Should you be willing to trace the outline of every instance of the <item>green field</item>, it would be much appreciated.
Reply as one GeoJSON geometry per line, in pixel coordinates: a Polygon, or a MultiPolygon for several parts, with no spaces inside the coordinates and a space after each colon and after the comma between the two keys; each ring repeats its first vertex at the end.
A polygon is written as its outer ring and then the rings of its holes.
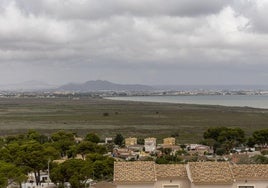
{"type": "Polygon", "coordinates": [[[177,139],[179,143],[196,142],[200,140],[204,131],[209,127],[215,126],[240,127],[249,135],[254,131],[260,129],[268,128],[268,110],[249,108],[197,105],[156,103],[118,101],[88,98],[82,98],[79,100],[75,100],[67,98],[43,99],[33,98],[0,98],[0,129],[1,135],[6,135],[24,133],[29,129],[34,129],[43,133],[50,133],[62,129],[77,132],[78,135],[84,135],[89,132],[94,132],[98,134],[103,138],[106,136],[114,137],[116,133],[120,133],[125,137],[130,136],[134,136],[142,138],[149,136],[153,136],[158,138],[162,138],[173,134],[178,135],[177,139]]]}

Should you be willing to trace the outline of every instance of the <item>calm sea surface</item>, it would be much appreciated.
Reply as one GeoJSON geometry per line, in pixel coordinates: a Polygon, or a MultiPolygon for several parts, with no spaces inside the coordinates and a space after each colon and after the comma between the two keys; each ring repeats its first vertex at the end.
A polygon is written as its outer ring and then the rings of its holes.
{"type": "Polygon", "coordinates": [[[250,96],[242,95],[208,95],[204,96],[142,96],[120,97],[110,97],[107,99],[118,100],[133,101],[154,102],[159,102],[176,103],[197,104],[213,105],[234,106],[244,107],[245,106],[257,108],[263,108],[268,109],[268,95],[248,95],[250,96]]]}

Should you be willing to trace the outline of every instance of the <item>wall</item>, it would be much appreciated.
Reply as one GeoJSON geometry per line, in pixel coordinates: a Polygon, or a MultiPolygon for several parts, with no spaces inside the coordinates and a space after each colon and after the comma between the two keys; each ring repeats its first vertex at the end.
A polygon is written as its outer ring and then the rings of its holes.
{"type": "Polygon", "coordinates": [[[233,184],[225,185],[217,185],[219,184],[215,185],[198,185],[192,184],[191,188],[233,188],[233,184]]]}
{"type": "Polygon", "coordinates": [[[162,188],[164,184],[165,185],[172,184],[176,185],[179,184],[180,186],[180,188],[190,188],[190,181],[187,179],[175,179],[169,178],[171,179],[162,180],[158,180],[155,184],[155,188],[162,188]],[[173,181],[170,181],[171,180],[173,181]]]}
{"type": "Polygon", "coordinates": [[[134,184],[130,185],[117,185],[117,188],[155,188],[154,185],[155,184],[134,184]]]}
{"type": "Polygon", "coordinates": [[[240,181],[236,181],[233,186],[233,188],[238,188],[239,184],[241,186],[254,186],[254,188],[268,188],[268,179],[266,180],[264,180],[260,181],[262,180],[255,181],[251,180],[247,180],[247,182],[244,181],[246,180],[240,181]]]}

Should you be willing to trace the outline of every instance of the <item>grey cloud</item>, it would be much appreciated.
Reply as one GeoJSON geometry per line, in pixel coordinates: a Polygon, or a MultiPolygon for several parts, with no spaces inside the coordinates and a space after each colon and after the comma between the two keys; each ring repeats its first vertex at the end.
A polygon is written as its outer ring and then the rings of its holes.
{"type": "Polygon", "coordinates": [[[103,1],[96,0],[92,0],[88,1],[82,0],[78,1],[74,0],[67,0],[50,1],[42,0],[38,1],[32,0],[21,0],[16,2],[24,11],[30,14],[42,15],[43,14],[61,19],[95,19],[115,16],[120,15],[149,16],[169,15],[170,16],[194,16],[212,14],[216,13],[231,1],[217,0],[205,0],[201,1],[191,0],[145,0],[101,0],[103,1]]]}
{"type": "Polygon", "coordinates": [[[267,9],[268,11],[268,1],[266,0],[240,0],[238,1],[234,1],[233,6],[237,13],[246,17],[251,21],[249,23],[251,27],[250,30],[251,31],[253,32],[268,33],[268,24],[267,20],[268,14],[267,9]]]}
{"type": "Polygon", "coordinates": [[[138,0],[129,1],[123,0],[108,1],[86,0],[56,0],[52,1],[42,0],[27,0],[13,1],[3,0],[0,4],[0,73],[2,80],[31,80],[35,79],[46,80],[50,82],[65,83],[69,81],[85,81],[91,79],[105,79],[118,82],[140,83],[144,82],[153,83],[203,83],[232,83],[231,78],[236,78],[239,82],[250,81],[247,75],[251,75],[252,82],[268,81],[268,76],[262,72],[266,67],[267,62],[268,36],[265,32],[254,32],[254,30],[265,31],[256,24],[264,22],[259,16],[264,14],[263,8],[256,8],[257,4],[251,1],[251,6],[244,1],[230,1],[208,0],[201,1],[191,0],[150,0],[146,1],[138,0]],[[222,75],[218,79],[216,75],[222,75]],[[251,72],[247,70],[255,70],[251,72]]]}

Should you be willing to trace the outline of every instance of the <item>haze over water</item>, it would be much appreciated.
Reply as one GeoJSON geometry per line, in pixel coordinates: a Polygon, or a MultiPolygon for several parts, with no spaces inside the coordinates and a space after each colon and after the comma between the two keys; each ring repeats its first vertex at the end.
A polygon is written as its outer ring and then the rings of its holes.
{"type": "Polygon", "coordinates": [[[268,95],[206,95],[202,96],[142,96],[120,97],[111,97],[108,99],[119,100],[132,101],[153,102],[158,102],[177,103],[193,104],[212,105],[233,106],[239,107],[243,107],[247,106],[248,107],[259,108],[268,109],[268,95]]]}

